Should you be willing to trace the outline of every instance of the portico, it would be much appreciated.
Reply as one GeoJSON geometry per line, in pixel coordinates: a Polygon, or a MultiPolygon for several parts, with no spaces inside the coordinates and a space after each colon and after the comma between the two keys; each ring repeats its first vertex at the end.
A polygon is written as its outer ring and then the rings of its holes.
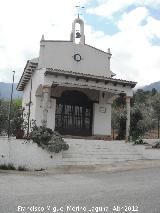
{"type": "Polygon", "coordinates": [[[115,79],[108,79],[104,77],[81,74],[76,74],[71,72],[60,70],[46,69],[45,74],[46,80],[44,85],[40,85],[36,93],[36,102],[39,103],[39,100],[43,100],[43,107],[40,109],[44,111],[38,113],[43,114],[43,120],[41,117],[37,117],[36,121],[41,126],[42,119],[47,127],[54,129],[62,134],[71,135],[80,135],[87,136],[94,135],[111,136],[111,104],[118,94],[122,93],[126,94],[127,111],[126,134],[126,138],[130,137],[129,136],[130,114],[130,104],[129,100],[132,95],[131,89],[136,83],[127,81],[115,79]]]}

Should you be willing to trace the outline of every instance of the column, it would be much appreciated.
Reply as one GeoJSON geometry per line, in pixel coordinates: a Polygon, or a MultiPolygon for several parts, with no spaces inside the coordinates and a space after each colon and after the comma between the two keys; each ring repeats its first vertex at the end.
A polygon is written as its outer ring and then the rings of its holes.
{"type": "Polygon", "coordinates": [[[48,85],[44,85],[43,88],[43,115],[42,126],[43,124],[46,128],[47,124],[47,120],[48,108],[49,97],[50,91],[50,87],[48,85]]]}
{"type": "Polygon", "coordinates": [[[129,140],[130,134],[130,98],[128,95],[126,98],[126,142],[130,141],[129,140]]]}

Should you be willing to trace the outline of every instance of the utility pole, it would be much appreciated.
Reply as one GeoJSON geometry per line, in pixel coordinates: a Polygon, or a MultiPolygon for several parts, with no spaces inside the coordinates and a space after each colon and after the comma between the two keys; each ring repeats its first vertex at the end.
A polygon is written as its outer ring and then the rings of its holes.
{"type": "Polygon", "coordinates": [[[31,77],[30,91],[29,103],[28,108],[28,115],[27,128],[27,140],[29,136],[30,124],[30,118],[31,106],[32,100],[31,102],[32,88],[32,79],[31,77]]]}
{"type": "Polygon", "coordinates": [[[11,132],[11,117],[12,107],[13,97],[13,93],[14,81],[15,71],[13,71],[13,78],[11,91],[11,95],[9,107],[8,123],[8,139],[9,139],[11,132]]]}
{"type": "Polygon", "coordinates": [[[160,117],[158,115],[158,140],[160,137],[160,117]]]}

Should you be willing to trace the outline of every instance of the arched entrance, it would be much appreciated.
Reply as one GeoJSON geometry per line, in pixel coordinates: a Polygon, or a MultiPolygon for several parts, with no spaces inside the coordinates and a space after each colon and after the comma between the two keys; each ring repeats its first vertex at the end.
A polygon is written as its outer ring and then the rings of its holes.
{"type": "Polygon", "coordinates": [[[80,135],[87,136],[92,135],[92,123],[93,105],[92,103],[85,94],[79,91],[64,91],[61,96],[60,98],[57,98],[56,111],[55,126],[55,130],[62,134],[75,135],[80,135]]]}

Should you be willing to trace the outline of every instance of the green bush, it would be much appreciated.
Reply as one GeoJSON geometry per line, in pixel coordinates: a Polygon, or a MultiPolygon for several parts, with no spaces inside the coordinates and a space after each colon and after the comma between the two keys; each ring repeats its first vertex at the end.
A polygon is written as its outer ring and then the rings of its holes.
{"type": "Polygon", "coordinates": [[[48,151],[58,153],[63,150],[64,151],[69,149],[69,146],[64,140],[59,133],[55,132],[54,132],[52,137],[48,144],[48,151]]]}
{"type": "Polygon", "coordinates": [[[53,130],[44,126],[37,127],[39,126],[35,125],[34,125],[31,132],[29,136],[29,139],[33,140],[33,142],[39,144],[37,145],[45,149],[50,152],[53,152],[58,153],[63,150],[65,150],[64,151],[69,149],[69,145],[66,143],[62,137],[58,132],[52,131],[53,130]]]}
{"type": "Polygon", "coordinates": [[[131,137],[132,135],[132,140],[134,141],[138,141],[141,136],[143,136],[144,132],[145,134],[146,129],[144,124],[145,124],[143,120],[143,115],[140,109],[141,108],[135,107],[134,106],[131,110],[131,118],[130,133],[131,137]]]}
{"type": "Polygon", "coordinates": [[[23,125],[24,121],[23,114],[23,109],[19,108],[19,110],[18,108],[14,115],[13,119],[11,121],[11,132],[15,137],[16,135],[18,130],[19,131],[24,129],[23,125]]]}
{"type": "Polygon", "coordinates": [[[38,144],[39,146],[48,145],[48,142],[51,140],[53,133],[52,129],[44,127],[45,126],[41,126],[39,127],[35,125],[32,129],[32,130],[29,136],[29,140],[30,139],[34,140],[32,141],[38,144]]]}
{"type": "Polygon", "coordinates": [[[18,169],[16,170],[21,171],[28,171],[28,169],[24,166],[18,166],[18,169]]]}
{"type": "Polygon", "coordinates": [[[16,170],[16,169],[13,164],[2,164],[1,166],[0,164],[0,169],[5,170],[16,170]]]}
{"type": "Polygon", "coordinates": [[[134,145],[139,145],[148,144],[141,139],[141,138],[137,138],[139,139],[134,140],[134,145]]]}
{"type": "Polygon", "coordinates": [[[152,148],[156,149],[160,149],[160,141],[156,141],[152,146],[152,148]]]}

